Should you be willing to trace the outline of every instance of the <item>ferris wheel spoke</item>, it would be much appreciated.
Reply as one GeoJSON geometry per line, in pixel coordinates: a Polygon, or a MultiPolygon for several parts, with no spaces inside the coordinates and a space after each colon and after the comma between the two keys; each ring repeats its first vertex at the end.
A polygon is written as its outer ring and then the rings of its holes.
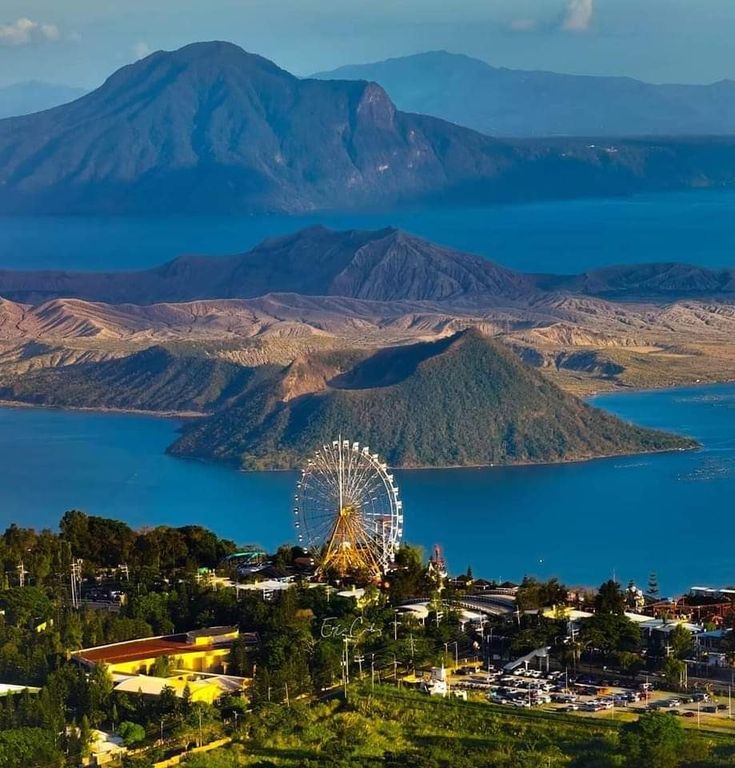
{"type": "Polygon", "coordinates": [[[319,557],[321,571],[334,570],[343,575],[360,573],[371,579],[379,578],[390,563],[401,536],[398,493],[386,466],[366,448],[340,438],[316,451],[302,472],[294,501],[294,508],[300,541],[319,557]]]}

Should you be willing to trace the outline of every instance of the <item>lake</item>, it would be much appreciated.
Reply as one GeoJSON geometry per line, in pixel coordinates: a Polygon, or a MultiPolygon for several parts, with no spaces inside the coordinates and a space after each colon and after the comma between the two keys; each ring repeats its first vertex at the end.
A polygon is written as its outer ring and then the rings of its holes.
{"type": "MultiPolygon", "coordinates": [[[[526,572],[542,576],[557,575],[569,584],[595,585],[612,576],[644,584],[650,571],[657,571],[664,594],[682,591],[694,584],[722,585],[735,583],[732,542],[735,537],[735,385],[721,385],[665,391],[606,395],[596,398],[596,404],[636,423],[675,430],[698,438],[704,445],[702,451],[609,459],[566,465],[488,469],[396,472],[406,510],[406,539],[429,550],[436,543],[442,544],[450,568],[456,573],[471,565],[476,576],[519,580],[526,572]]],[[[291,502],[295,473],[242,473],[230,469],[166,456],[163,449],[175,438],[176,422],[140,415],[0,408],[0,482],[3,489],[0,523],[53,528],[64,511],[75,506],[93,514],[123,519],[134,525],[199,523],[241,543],[258,543],[270,548],[292,539],[291,502]]]]}
{"type": "Polygon", "coordinates": [[[485,208],[413,210],[357,215],[318,215],[307,217],[182,217],[178,218],[32,217],[0,218],[0,268],[109,270],[134,269],[159,264],[183,253],[225,254],[245,251],[263,239],[319,223],[335,228],[378,228],[394,224],[431,240],[478,254],[522,271],[571,273],[611,264],[662,261],[679,261],[713,267],[732,266],[735,249],[735,191],[696,191],[619,199],[580,200],[485,208]]]}

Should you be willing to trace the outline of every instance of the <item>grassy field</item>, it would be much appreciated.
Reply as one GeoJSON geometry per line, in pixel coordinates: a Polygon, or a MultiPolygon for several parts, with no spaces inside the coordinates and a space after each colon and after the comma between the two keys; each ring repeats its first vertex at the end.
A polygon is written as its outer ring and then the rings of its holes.
{"type": "MultiPolygon", "coordinates": [[[[569,767],[576,768],[599,768],[634,765],[626,760],[626,724],[637,719],[627,711],[593,718],[534,710],[510,709],[475,701],[444,700],[386,687],[374,691],[354,689],[348,704],[336,700],[311,706],[300,702],[289,708],[275,707],[254,713],[244,722],[239,744],[186,762],[187,768],[239,768],[245,766],[296,768],[416,765],[425,768],[478,768],[488,766],[515,768],[569,767]]],[[[697,731],[679,731],[681,742],[674,756],[677,762],[646,762],[647,768],[723,766],[735,764],[735,740],[730,736],[710,730],[697,731]]],[[[684,724],[675,723],[675,731],[684,724]]]]}

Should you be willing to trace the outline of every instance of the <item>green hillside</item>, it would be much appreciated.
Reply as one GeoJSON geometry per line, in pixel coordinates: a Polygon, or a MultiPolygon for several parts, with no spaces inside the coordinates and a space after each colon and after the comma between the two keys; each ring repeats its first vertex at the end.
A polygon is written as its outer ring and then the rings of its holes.
{"type": "Polygon", "coordinates": [[[128,409],[164,412],[209,412],[224,405],[246,389],[254,375],[254,369],[193,353],[182,354],[156,346],[123,358],[35,370],[0,384],[0,398],[49,406],[128,409]]]}
{"type": "Polygon", "coordinates": [[[567,394],[521,362],[505,346],[469,330],[448,340],[384,350],[333,380],[326,390],[301,396],[284,402],[281,398],[284,373],[259,379],[237,402],[210,417],[190,425],[171,449],[174,454],[226,461],[248,468],[295,467],[316,447],[340,434],[378,450],[393,467],[455,466],[554,462],[607,455],[690,448],[696,444],[691,440],[630,425],[567,394]]]}

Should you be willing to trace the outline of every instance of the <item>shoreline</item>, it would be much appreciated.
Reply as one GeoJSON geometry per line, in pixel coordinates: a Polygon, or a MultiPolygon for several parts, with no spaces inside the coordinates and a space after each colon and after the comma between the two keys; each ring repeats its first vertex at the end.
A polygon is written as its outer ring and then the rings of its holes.
{"type": "MultiPolygon", "coordinates": [[[[480,464],[413,466],[399,466],[389,465],[391,470],[406,472],[448,471],[459,470],[482,471],[488,470],[539,467],[549,467],[581,464],[617,458],[627,458],[639,456],[650,456],[702,450],[703,446],[697,439],[672,433],[683,440],[691,440],[693,445],[686,447],[673,447],[642,451],[620,452],[562,459],[555,461],[532,462],[527,461],[499,464],[480,464]]],[[[129,408],[48,405],[0,399],[0,408],[8,408],[34,410],[38,409],[106,415],[126,415],[147,417],[179,422],[204,418],[213,414],[191,411],[157,411],[129,408]]],[[[207,465],[230,469],[247,474],[289,472],[297,472],[300,467],[279,467],[256,469],[247,469],[227,461],[216,461],[205,457],[193,455],[178,455],[169,451],[168,445],[163,453],[179,460],[194,461],[207,465]]],[[[590,399],[618,394],[635,394],[669,392],[686,389],[711,387],[721,385],[735,385],[735,380],[720,382],[712,382],[678,386],[647,389],[631,389],[623,388],[579,398],[592,407],[599,407],[590,403],[590,399]]],[[[180,431],[182,424],[180,423],[176,431],[180,431]]]]}
{"type": "Polygon", "coordinates": [[[74,406],[66,406],[32,403],[22,401],[6,400],[0,399],[0,408],[6,408],[36,410],[52,410],[64,412],[79,412],[105,414],[133,415],[172,420],[183,420],[204,418],[212,414],[193,411],[158,411],[128,408],[74,406]]]}

